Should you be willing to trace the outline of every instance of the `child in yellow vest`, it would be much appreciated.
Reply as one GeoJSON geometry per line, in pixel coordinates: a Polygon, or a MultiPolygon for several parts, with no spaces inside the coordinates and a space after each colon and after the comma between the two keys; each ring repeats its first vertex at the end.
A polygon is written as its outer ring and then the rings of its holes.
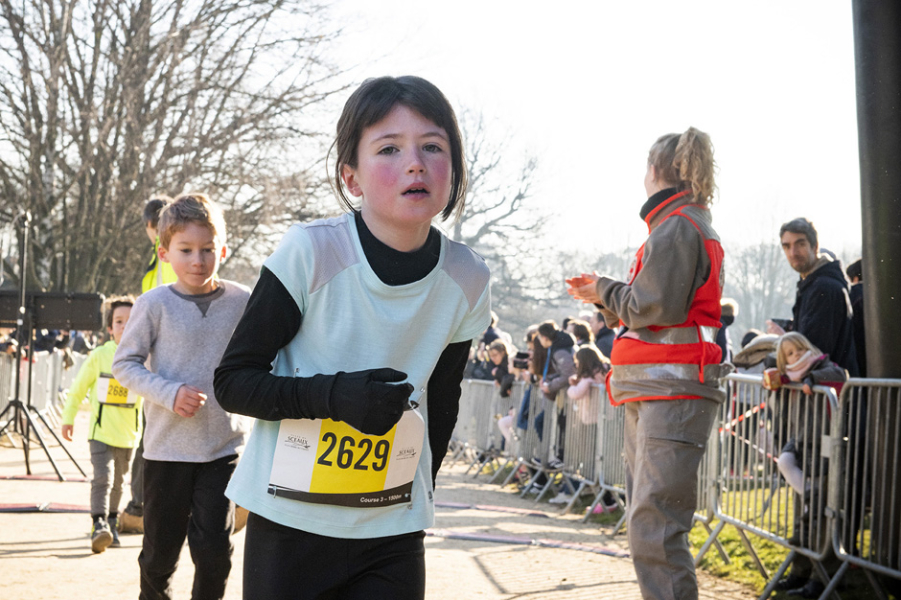
{"type": "Polygon", "coordinates": [[[103,552],[108,546],[120,546],[116,526],[124,479],[129,467],[133,451],[141,436],[142,425],[141,412],[142,399],[121,386],[110,374],[115,352],[129,318],[134,299],[130,296],[110,298],[106,314],[106,326],[111,339],[91,352],[72,384],[62,416],[61,434],[68,442],[72,440],[75,417],[80,405],[89,397],[91,406],[91,417],[88,437],[90,445],[93,474],[91,489],[92,549],[94,553],[103,552]]]}

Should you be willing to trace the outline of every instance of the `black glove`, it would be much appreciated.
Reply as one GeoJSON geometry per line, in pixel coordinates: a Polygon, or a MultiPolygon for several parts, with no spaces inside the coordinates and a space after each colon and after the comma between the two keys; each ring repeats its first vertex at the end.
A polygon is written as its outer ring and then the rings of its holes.
{"type": "Polygon", "coordinates": [[[381,368],[347,373],[339,372],[335,375],[329,396],[328,407],[330,418],[345,422],[363,433],[370,435],[384,435],[398,422],[407,406],[409,398],[415,388],[409,383],[397,384],[407,378],[407,374],[390,368],[381,368]]]}

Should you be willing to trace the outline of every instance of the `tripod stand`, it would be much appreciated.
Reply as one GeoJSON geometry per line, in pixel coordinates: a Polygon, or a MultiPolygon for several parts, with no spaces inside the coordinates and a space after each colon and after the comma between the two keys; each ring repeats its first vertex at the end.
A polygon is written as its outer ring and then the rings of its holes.
{"type": "Polygon", "coordinates": [[[0,291],[0,324],[16,324],[16,368],[14,393],[7,406],[0,414],[0,424],[6,416],[7,422],[0,427],[0,436],[15,434],[21,437],[27,476],[31,474],[30,455],[32,430],[61,482],[66,480],[51,454],[37,419],[44,425],[82,475],[87,476],[42,413],[33,406],[31,401],[33,374],[34,338],[33,332],[38,325],[49,328],[84,329],[98,329],[101,324],[101,296],[94,294],[79,294],[26,292],[25,280],[30,214],[26,212],[23,216],[23,242],[20,254],[20,284],[18,294],[0,291]],[[28,384],[24,403],[21,396],[22,386],[22,359],[23,349],[27,344],[28,384]]]}

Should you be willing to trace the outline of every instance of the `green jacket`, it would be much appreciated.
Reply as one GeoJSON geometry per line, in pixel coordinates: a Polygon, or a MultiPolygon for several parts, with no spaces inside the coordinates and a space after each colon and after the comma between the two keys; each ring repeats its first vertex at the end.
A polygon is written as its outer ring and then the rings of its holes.
{"type": "Polygon", "coordinates": [[[111,340],[92,351],[71,385],[62,415],[62,424],[73,425],[79,406],[89,396],[91,408],[91,416],[88,439],[102,442],[114,447],[133,448],[137,446],[141,436],[142,426],[141,412],[142,408],[142,398],[134,397],[135,403],[130,406],[117,406],[109,404],[101,404],[98,392],[104,385],[97,382],[102,378],[112,378],[111,369],[117,346],[115,341],[111,340]]]}
{"type": "Polygon", "coordinates": [[[142,294],[156,287],[167,284],[173,283],[177,281],[177,277],[170,263],[161,261],[158,256],[159,242],[158,237],[154,245],[153,253],[142,280],[142,294]]]}

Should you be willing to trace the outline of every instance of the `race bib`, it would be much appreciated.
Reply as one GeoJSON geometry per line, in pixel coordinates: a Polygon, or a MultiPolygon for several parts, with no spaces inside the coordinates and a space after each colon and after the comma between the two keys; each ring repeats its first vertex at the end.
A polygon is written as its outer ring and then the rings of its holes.
{"type": "Polygon", "coordinates": [[[99,403],[101,404],[112,405],[123,407],[132,407],[137,403],[138,396],[121,385],[110,374],[101,373],[96,382],[95,386],[99,403]]]}
{"type": "Polygon", "coordinates": [[[398,424],[383,436],[365,435],[344,422],[322,419],[283,420],[280,425],[270,478],[269,493],[277,496],[310,503],[335,505],[358,508],[386,506],[410,502],[412,485],[420,458],[424,437],[424,421],[418,410],[406,410],[398,424]]]}

